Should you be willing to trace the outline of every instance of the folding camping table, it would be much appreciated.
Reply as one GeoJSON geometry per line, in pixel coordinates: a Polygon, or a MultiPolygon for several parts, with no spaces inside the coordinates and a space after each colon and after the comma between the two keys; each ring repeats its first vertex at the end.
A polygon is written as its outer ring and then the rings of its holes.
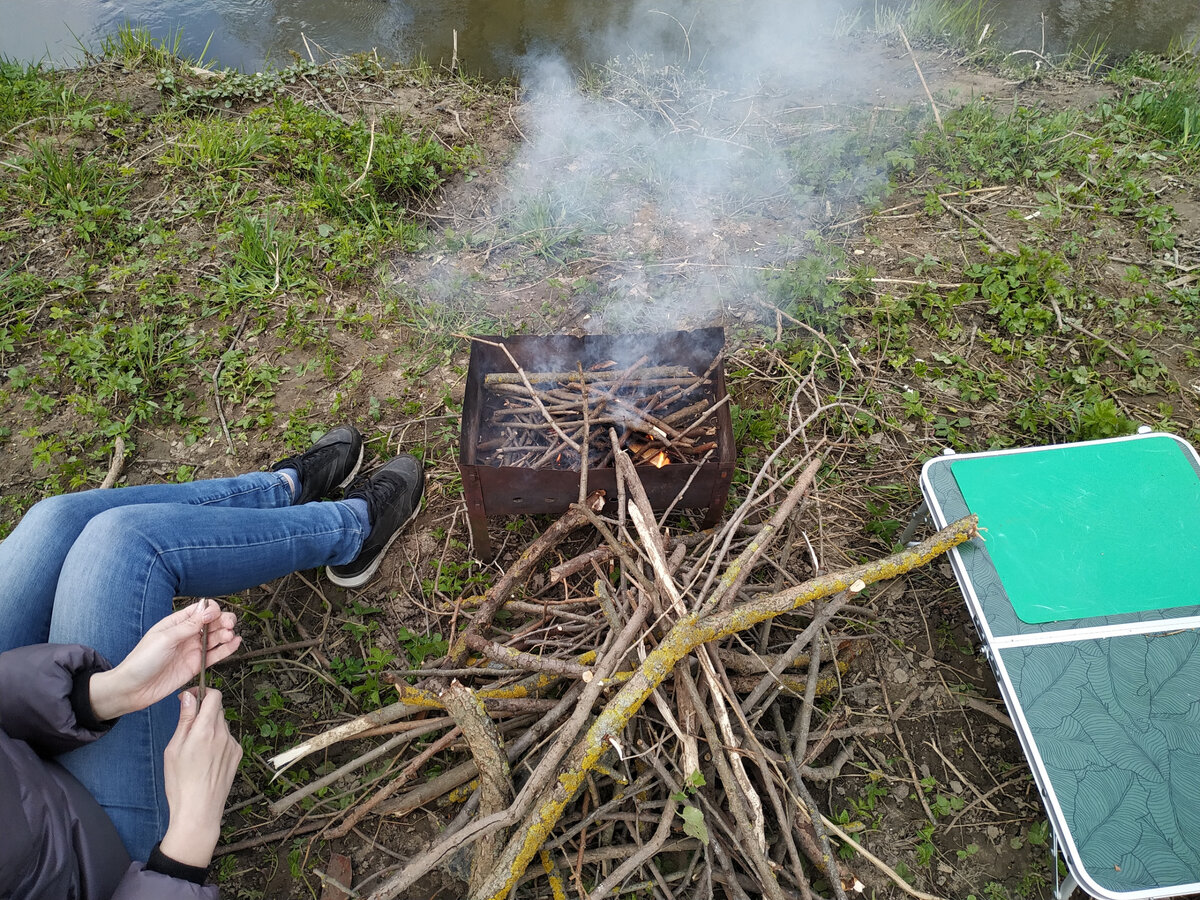
{"type": "Polygon", "coordinates": [[[926,462],[919,480],[930,520],[939,528],[969,513],[978,514],[981,536],[951,551],[952,565],[1041,794],[1055,838],[1071,874],[1056,892],[1064,900],[1079,886],[1092,897],[1134,900],[1200,893],[1200,455],[1177,436],[1144,432],[1125,438],[970,454],[945,454],[926,462]]]}

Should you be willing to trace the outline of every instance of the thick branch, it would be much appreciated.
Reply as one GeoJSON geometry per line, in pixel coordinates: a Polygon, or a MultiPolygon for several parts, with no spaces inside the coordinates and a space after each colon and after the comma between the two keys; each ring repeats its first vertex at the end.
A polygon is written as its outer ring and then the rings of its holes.
{"type": "Polygon", "coordinates": [[[566,660],[535,655],[507,647],[476,634],[463,634],[463,640],[469,647],[482,653],[490,659],[507,664],[514,669],[545,672],[567,677],[591,679],[593,672],[588,667],[566,660]]]}
{"type": "MultiPolygon", "coordinates": [[[[469,688],[454,679],[442,696],[443,703],[463,734],[480,775],[480,815],[488,816],[505,808],[512,796],[513,790],[508,759],[502,749],[500,735],[481,702],[469,688]]],[[[476,846],[471,866],[470,884],[472,890],[480,886],[493,865],[496,853],[505,833],[501,830],[483,837],[476,846]]]]}

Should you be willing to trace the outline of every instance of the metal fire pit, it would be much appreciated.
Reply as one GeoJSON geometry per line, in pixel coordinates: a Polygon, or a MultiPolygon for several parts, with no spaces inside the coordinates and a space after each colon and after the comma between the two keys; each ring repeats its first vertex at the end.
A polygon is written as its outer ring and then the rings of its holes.
{"type": "MultiPolygon", "coordinates": [[[[463,410],[459,461],[474,552],[479,559],[490,560],[493,554],[487,527],[487,517],[561,513],[579,499],[580,471],[479,464],[477,447],[490,430],[483,378],[490,373],[511,373],[516,370],[501,347],[472,342],[463,410]]],[[[505,346],[524,371],[575,371],[580,364],[585,370],[610,359],[625,367],[645,355],[651,366],[684,366],[697,375],[703,375],[724,348],[724,331],[720,327],[694,331],[638,335],[573,337],[568,335],[489,337],[483,339],[505,346]]],[[[736,460],[729,404],[724,403],[715,414],[717,448],[705,463],[678,462],[659,468],[641,465],[637,469],[654,510],[664,512],[691,480],[676,508],[704,510],[703,528],[716,524],[725,506],[736,460]]],[[[588,465],[588,491],[605,490],[607,513],[616,510],[616,471],[611,462],[605,466],[588,465]]],[[[727,396],[723,365],[717,364],[710,376],[715,404],[727,396]]]]}

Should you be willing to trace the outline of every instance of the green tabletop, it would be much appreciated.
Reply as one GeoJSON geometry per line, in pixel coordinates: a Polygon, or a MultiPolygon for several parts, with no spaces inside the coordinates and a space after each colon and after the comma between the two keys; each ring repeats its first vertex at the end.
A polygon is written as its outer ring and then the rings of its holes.
{"type": "Polygon", "coordinates": [[[1045,623],[1200,604],[1200,480],[1179,443],[1165,434],[1135,440],[1055,446],[1033,452],[971,456],[948,462],[968,508],[978,515],[987,550],[1018,617],[1027,623],[1045,623]]]}

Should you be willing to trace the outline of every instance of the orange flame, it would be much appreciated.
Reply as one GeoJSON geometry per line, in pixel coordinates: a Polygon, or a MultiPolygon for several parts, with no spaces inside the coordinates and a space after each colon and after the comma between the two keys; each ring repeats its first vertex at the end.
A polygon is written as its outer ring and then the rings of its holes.
{"type": "Polygon", "coordinates": [[[651,461],[656,468],[661,468],[669,464],[670,460],[664,452],[660,451],[651,461]]]}

